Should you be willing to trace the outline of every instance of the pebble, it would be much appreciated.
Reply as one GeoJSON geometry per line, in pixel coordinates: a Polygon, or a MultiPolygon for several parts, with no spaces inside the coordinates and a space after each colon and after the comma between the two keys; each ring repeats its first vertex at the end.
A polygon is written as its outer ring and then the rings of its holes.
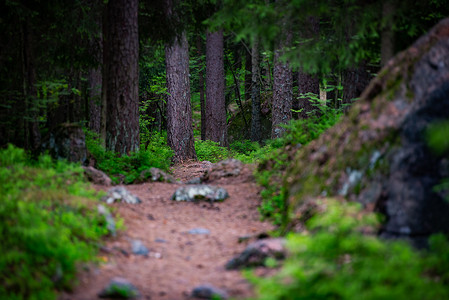
{"type": "Polygon", "coordinates": [[[198,286],[193,289],[191,295],[193,298],[208,299],[226,299],[229,297],[225,291],[221,289],[215,287],[209,284],[205,284],[198,286]]]}
{"type": "Polygon", "coordinates": [[[203,228],[193,228],[188,231],[189,234],[198,235],[209,235],[210,233],[211,232],[207,229],[203,228]]]}
{"type": "Polygon", "coordinates": [[[149,252],[148,248],[144,245],[142,241],[138,240],[132,240],[131,242],[131,246],[133,254],[139,255],[148,256],[149,252]]]}

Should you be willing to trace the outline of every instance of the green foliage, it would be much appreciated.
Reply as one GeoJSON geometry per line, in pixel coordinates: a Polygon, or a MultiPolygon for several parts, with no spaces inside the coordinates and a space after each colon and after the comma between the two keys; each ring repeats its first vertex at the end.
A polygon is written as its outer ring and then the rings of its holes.
{"type": "Polygon", "coordinates": [[[326,213],[314,216],[307,224],[308,230],[301,234],[291,234],[288,239],[289,256],[278,274],[270,278],[259,278],[248,273],[249,278],[256,286],[258,299],[400,299],[447,299],[449,295],[447,287],[449,276],[449,243],[444,236],[438,235],[431,238],[429,251],[419,252],[403,241],[385,241],[376,237],[362,234],[361,229],[371,228],[377,224],[376,216],[363,214],[356,203],[342,203],[328,198],[323,204],[326,208],[326,213]]]}
{"type": "Polygon", "coordinates": [[[201,161],[209,161],[213,163],[229,158],[231,155],[230,151],[227,148],[219,146],[220,143],[209,140],[195,140],[195,148],[198,160],[201,161]]]}
{"type": "Polygon", "coordinates": [[[271,141],[264,148],[269,150],[261,155],[259,171],[255,174],[257,182],[265,189],[261,193],[263,201],[259,209],[262,216],[273,220],[275,224],[281,225],[282,221],[282,213],[285,207],[285,199],[282,192],[279,187],[281,186],[283,173],[290,161],[288,151],[293,152],[300,147],[306,145],[311,141],[319,137],[324,131],[337,123],[342,114],[342,108],[335,109],[331,107],[321,105],[317,100],[317,96],[310,93],[302,96],[308,97],[310,101],[314,103],[315,110],[310,113],[307,119],[292,120],[289,124],[284,126],[287,130],[283,137],[271,141]]]}
{"type": "MultiPolygon", "coordinates": [[[[446,120],[432,124],[429,127],[426,132],[426,136],[427,142],[429,146],[434,152],[436,154],[440,156],[444,155],[448,156],[449,144],[449,121],[446,120]]],[[[435,186],[435,191],[441,193],[445,194],[446,200],[449,201],[449,178],[444,178],[441,183],[435,186]]]]}
{"type": "Polygon", "coordinates": [[[74,279],[77,262],[91,260],[96,252],[96,246],[101,236],[107,234],[106,221],[96,211],[93,190],[89,190],[83,180],[82,170],[79,166],[60,161],[55,162],[47,155],[41,156],[33,163],[29,161],[24,150],[10,146],[6,149],[0,151],[0,193],[2,197],[0,204],[0,250],[2,254],[0,258],[0,299],[56,299],[55,289],[69,289],[74,279]]]}
{"type": "Polygon", "coordinates": [[[96,167],[108,174],[116,184],[122,180],[128,184],[133,182],[140,177],[140,173],[145,170],[149,169],[153,167],[168,171],[173,155],[173,151],[166,145],[166,136],[154,131],[148,141],[148,145],[146,149],[126,155],[121,156],[117,153],[111,151],[107,151],[100,145],[100,141],[97,135],[91,132],[86,130],[86,145],[88,150],[92,155],[96,162],[96,167]]]}

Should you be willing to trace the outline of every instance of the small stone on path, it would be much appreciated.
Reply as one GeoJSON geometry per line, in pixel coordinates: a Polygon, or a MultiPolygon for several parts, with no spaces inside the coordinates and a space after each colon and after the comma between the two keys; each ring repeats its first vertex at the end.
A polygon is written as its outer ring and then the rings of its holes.
{"type": "Polygon", "coordinates": [[[131,204],[137,204],[142,202],[138,197],[130,193],[126,188],[122,187],[115,187],[110,189],[109,188],[107,196],[102,197],[101,200],[107,203],[107,204],[111,204],[117,201],[119,201],[131,204]]]}
{"type": "Polygon", "coordinates": [[[134,299],[140,296],[138,289],[131,283],[127,279],[119,277],[114,277],[109,283],[98,295],[99,298],[103,298],[126,299],[134,299]]]}
{"type": "Polygon", "coordinates": [[[205,284],[195,287],[192,291],[191,295],[193,298],[206,299],[226,299],[229,297],[227,293],[223,290],[215,287],[209,284],[205,284]]]}
{"type": "Polygon", "coordinates": [[[210,234],[210,230],[203,228],[194,228],[188,231],[189,234],[198,235],[208,235],[210,234]]]}
{"type": "Polygon", "coordinates": [[[133,254],[139,255],[148,256],[149,252],[148,248],[144,245],[142,241],[138,240],[132,240],[131,242],[131,246],[133,254]]]}
{"type": "Polygon", "coordinates": [[[230,270],[239,269],[245,267],[260,266],[264,265],[266,259],[269,258],[280,259],[284,259],[286,255],[285,243],[285,239],[281,238],[270,238],[268,239],[262,239],[248,245],[246,249],[239,255],[231,259],[226,265],[226,269],[230,270]]]}

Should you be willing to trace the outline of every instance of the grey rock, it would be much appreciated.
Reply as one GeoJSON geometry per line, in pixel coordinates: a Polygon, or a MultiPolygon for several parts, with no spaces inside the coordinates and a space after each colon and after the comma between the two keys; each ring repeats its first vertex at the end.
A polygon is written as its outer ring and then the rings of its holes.
{"type": "Polygon", "coordinates": [[[103,196],[101,200],[109,204],[113,203],[117,201],[123,202],[131,204],[136,204],[141,203],[141,200],[136,196],[130,193],[126,188],[122,187],[115,187],[110,189],[109,188],[107,196],[103,196]]]}
{"type": "Polygon", "coordinates": [[[83,166],[84,172],[87,179],[91,182],[95,184],[107,186],[110,186],[112,181],[111,180],[105,173],[90,166],[88,167],[83,166]]]}
{"type": "Polygon", "coordinates": [[[200,177],[195,177],[197,178],[194,178],[186,182],[186,184],[192,184],[196,185],[201,184],[202,180],[200,177]]]}
{"type": "Polygon", "coordinates": [[[172,200],[179,201],[196,201],[200,200],[217,201],[222,201],[230,196],[225,189],[208,185],[192,185],[194,186],[181,187],[176,190],[172,197],[172,200]]]}
{"type": "Polygon", "coordinates": [[[143,182],[149,180],[153,182],[160,182],[175,183],[176,179],[171,175],[157,168],[150,168],[150,169],[142,171],[139,177],[140,181],[143,182]]]}
{"type": "Polygon", "coordinates": [[[243,164],[241,161],[234,159],[229,159],[217,163],[212,166],[205,174],[202,179],[204,181],[212,181],[225,177],[233,177],[238,176],[241,172],[243,168],[243,164]]]}
{"type": "Polygon", "coordinates": [[[207,229],[203,228],[193,228],[188,231],[189,234],[198,235],[209,235],[210,233],[211,232],[207,229]]]}
{"type": "Polygon", "coordinates": [[[104,205],[100,204],[97,207],[98,213],[104,217],[106,221],[107,228],[109,232],[112,236],[116,236],[116,228],[115,221],[112,215],[109,211],[104,205]]]}
{"type": "Polygon", "coordinates": [[[209,284],[205,284],[198,286],[193,289],[191,295],[191,297],[195,298],[204,299],[228,299],[228,294],[223,290],[215,287],[209,284]]]}
{"type": "Polygon", "coordinates": [[[363,176],[363,172],[356,170],[352,170],[348,168],[347,170],[348,178],[346,182],[343,185],[339,192],[339,195],[343,196],[347,196],[350,189],[354,188],[361,180],[363,176]]]}
{"type": "Polygon", "coordinates": [[[291,210],[298,210],[304,202],[319,195],[324,187],[330,197],[336,196],[338,192],[349,200],[359,201],[366,205],[367,209],[378,211],[385,215],[385,223],[382,228],[382,236],[393,236],[416,239],[438,233],[449,234],[449,204],[444,198],[444,193],[435,192],[434,187],[442,181],[447,173],[447,166],[441,170],[448,153],[437,154],[430,149],[427,139],[427,133],[433,124],[449,119],[449,18],[446,18],[408,48],[389,61],[372,81],[341,121],[314,141],[297,152],[292,166],[289,167],[285,177],[289,183],[284,185],[291,210]],[[363,173],[360,179],[359,174],[344,172],[347,167],[363,173]],[[351,190],[349,182],[359,182],[351,190]],[[320,150],[327,145],[328,149],[320,150]]]}
{"type": "Polygon", "coordinates": [[[263,239],[250,244],[241,254],[235,257],[228,261],[225,267],[229,270],[242,268],[247,267],[260,266],[264,265],[266,258],[273,258],[279,260],[285,258],[286,254],[285,239],[279,238],[271,238],[269,239],[263,239]]]}
{"type": "Polygon", "coordinates": [[[103,298],[126,299],[134,299],[139,297],[140,293],[136,287],[126,279],[120,277],[116,277],[111,280],[108,284],[98,295],[98,297],[103,298]]]}
{"type": "Polygon", "coordinates": [[[149,252],[148,248],[145,246],[141,240],[133,240],[132,239],[131,244],[132,253],[138,255],[148,256],[149,252]]]}

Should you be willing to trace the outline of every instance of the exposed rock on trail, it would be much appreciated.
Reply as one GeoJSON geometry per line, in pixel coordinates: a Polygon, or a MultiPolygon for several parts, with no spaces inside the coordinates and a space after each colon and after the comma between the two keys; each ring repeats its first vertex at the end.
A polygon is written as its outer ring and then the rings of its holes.
{"type": "Polygon", "coordinates": [[[242,253],[228,261],[226,265],[226,269],[232,270],[233,269],[239,269],[247,267],[263,266],[267,258],[272,258],[278,260],[284,259],[286,256],[285,239],[281,238],[271,238],[269,239],[265,239],[259,240],[248,245],[246,249],[242,253]]]}
{"type": "MultiPolygon", "coordinates": [[[[261,222],[257,207],[260,202],[259,189],[255,183],[237,179],[240,177],[230,177],[216,180],[220,186],[228,191],[230,197],[223,202],[178,202],[170,199],[180,183],[149,182],[125,186],[128,191],[143,201],[137,205],[120,202],[115,202],[109,205],[124,219],[125,230],[117,232],[117,238],[112,238],[106,242],[99,256],[103,263],[96,267],[92,265],[89,270],[81,272],[79,276],[80,285],[71,293],[62,294],[59,300],[88,300],[97,299],[97,295],[116,276],[127,280],[138,289],[142,299],[163,300],[192,299],[192,292],[197,287],[214,287],[214,289],[197,291],[194,295],[205,295],[209,293],[223,292],[229,297],[239,299],[251,296],[252,288],[239,271],[226,271],[225,263],[244,250],[248,243],[239,243],[240,236],[255,236],[259,233],[273,230],[274,226],[268,222],[261,222]],[[146,256],[133,253],[131,241],[138,241],[149,251],[146,256]]],[[[185,182],[205,171],[204,163],[192,163],[178,166],[173,173],[177,179],[185,182]]],[[[245,165],[238,176],[249,176],[251,172],[245,165]]]]}
{"type": "Polygon", "coordinates": [[[432,123],[449,118],[449,19],[445,19],[408,49],[394,57],[370,84],[342,122],[298,152],[294,162],[287,173],[285,186],[290,207],[294,213],[307,199],[323,194],[330,196],[339,194],[362,203],[368,208],[384,213],[387,218],[383,231],[386,236],[425,237],[433,233],[442,232],[449,233],[449,204],[443,200],[442,196],[434,191],[433,187],[440,182],[447,170],[447,157],[435,155],[426,144],[426,131],[432,123]]]}
{"type": "Polygon", "coordinates": [[[193,186],[181,187],[176,190],[172,197],[173,200],[178,201],[187,201],[192,202],[200,200],[207,200],[211,202],[218,201],[223,201],[229,197],[228,193],[225,189],[218,187],[207,185],[195,185],[193,186]]]}
{"type": "Polygon", "coordinates": [[[131,204],[137,204],[142,202],[140,199],[131,193],[125,188],[120,186],[112,188],[110,190],[109,188],[107,196],[102,197],[102,201],[104,201],[108,204],[111,204],[117,201],[118,201],[131,204]]]}

